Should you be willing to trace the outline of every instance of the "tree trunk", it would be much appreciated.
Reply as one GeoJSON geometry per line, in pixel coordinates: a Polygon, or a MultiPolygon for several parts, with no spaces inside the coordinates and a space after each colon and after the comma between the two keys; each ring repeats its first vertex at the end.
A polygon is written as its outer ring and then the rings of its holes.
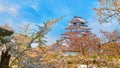
{"type": "Polygon", "coordinates": [[[11,56],[12,55],[10,55],[8,50],[7,49],[4,53],[2,50],[2,53],[0,63],[0,68],[9,68],[9,64],[11,56]]]}

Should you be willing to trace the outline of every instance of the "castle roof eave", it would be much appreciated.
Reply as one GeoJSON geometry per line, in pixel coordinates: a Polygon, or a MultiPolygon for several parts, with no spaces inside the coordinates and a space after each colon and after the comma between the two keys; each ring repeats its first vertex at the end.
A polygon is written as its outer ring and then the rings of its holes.
{"type": "Polygon", "coordinates": [[[83,26],[70,26],[68,28],[64,28],[67,30],[76,29],[82,28],[81,29],[91,30],[91,28],[83,26]]]}
{"type": "Polygon", "coordinates": [[[82,34],[86,34],[90,32],[65,32],[66,33],[60,35],[64,36],[73,35],[82,34]]]}

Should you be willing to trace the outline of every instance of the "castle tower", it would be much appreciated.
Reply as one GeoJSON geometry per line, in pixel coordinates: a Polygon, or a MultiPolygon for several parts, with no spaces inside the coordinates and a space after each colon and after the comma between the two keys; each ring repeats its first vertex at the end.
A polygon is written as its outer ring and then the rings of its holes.
{"type": "Polygon", "coordinates": [[[70,45],[69,39],[70,37],[70,35],[74,35],[75,36],[80,37],[91,34],[90,30],[92,29],[90,28],[86,25],[87,22],[80,17],[76,16],[69,22],[69,26],[66,28],[64,28],[68,31],[66,32],[60,35],[63,35],[61,37],[60,44],[64,45],[68,45],[66,46],[70,45]]]}

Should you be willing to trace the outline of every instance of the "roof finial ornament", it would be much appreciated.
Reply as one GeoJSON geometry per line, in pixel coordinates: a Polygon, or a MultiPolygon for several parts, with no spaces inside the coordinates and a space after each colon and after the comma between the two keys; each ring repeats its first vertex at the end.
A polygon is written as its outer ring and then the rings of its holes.
{"type": "Polygon", "coordinates": [[[73,17],[76,18],[81,18],[83,17],[75,16],[73,17]]]}

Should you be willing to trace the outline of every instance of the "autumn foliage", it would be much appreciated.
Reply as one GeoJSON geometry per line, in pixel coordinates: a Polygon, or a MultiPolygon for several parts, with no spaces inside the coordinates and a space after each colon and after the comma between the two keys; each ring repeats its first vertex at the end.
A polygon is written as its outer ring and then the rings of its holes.
{"type": "MultiPolygon", "coordinates": [[[[84,64],[88,66],[88,68],[94,68],[92,67],[101,68],[105,67],[108,68],[120,68],[120,38],[119,31],[117,30],[109,32],[108,31],[100,30],[100,32],[103,36],[102,38],[96,37],[98,36],[92,33],[90,34],[86,34],[81,37],[76,36],[78,35],[69,34],[68,33],[69,37],[67,41],[70,44],[67,46],[60,44],[58,40],[57,41],[57,42],[50,46],[46,46],[46,43],[45,36],[50,30],[52,26],[63,18],[64,17],[61,17],[54,20],[49,20],[45,22],[44,21],[44,26],[37,25],[36,27],[38,28],[37,30],[33,31],[30,29],[29,30],[29,26],[30,24],[27,25],[22,27],[22,31],[24,32],[16,32],[10,27],[8,25],[0,26],[0,68],[44,68],[79,68],[77,67],[81,64],[84,64]],[[33,43],[37,43],[38,47],[34,48],[30,47],[33,43]],[[69,54],[65,52],[71,52],[74,54],[69,54]]],[[[100,6],[94,9],[97,13],[99,23],[109,22],[108,23],[115,21],[116,20],[117,20],[119,24],[120,18],[120,8],[119,3],[120,5],[120,0],[98,0],[100,6]]]]}

